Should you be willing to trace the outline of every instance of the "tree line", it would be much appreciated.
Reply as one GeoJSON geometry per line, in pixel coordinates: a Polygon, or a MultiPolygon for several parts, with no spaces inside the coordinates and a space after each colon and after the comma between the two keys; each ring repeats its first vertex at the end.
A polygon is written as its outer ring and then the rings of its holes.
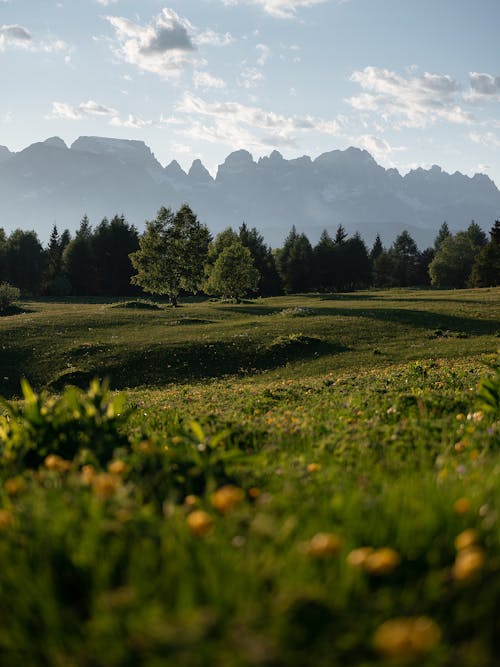
{"type": "Polygon", "coordinates": [[[272,250],[256,228],[249,228],[244,222],[237,231],[229,227],[213,238],[206,225],[202,224],[188,205],[184,205],[177,212],[163,207],[154,220],[147,222],[143,235],[121,215],[103,219],[94,229],[85,215],[73,237],[67,229],[60,234],[55,224],[47,246],[43,247],[34,231],[15,230],[8,237],[0,227],[0,283],[9,283],[19,288],[24,296],[123,296],[147,293],[167,296],[175,306],[180,293],[202,293],[236,299],[249,295],[267,296],[315,291],[338,292],[370,287],[390,287],[431,286],[452,288],[493,286],[500,283],[500,221],[496,221],[488,237],[474,221],[466,230],[452,234],[446,222],[440,227],[433,246],[420,251],[407,230],[399,234],[389,248],[384,247],[378,234],[370,249],[358,233],[350,237],[341,224],[332,235],[325,229],[316,244],[312,245],[307,236],[292,227],[281,248],[272,250]]]}

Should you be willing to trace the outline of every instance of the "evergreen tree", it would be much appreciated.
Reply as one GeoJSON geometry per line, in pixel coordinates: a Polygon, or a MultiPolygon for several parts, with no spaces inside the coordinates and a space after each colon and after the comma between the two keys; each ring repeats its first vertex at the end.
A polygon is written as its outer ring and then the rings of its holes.
{"type": "Polygon", "coordinates": [[[8,238],[5,247],[5,252],[8,281],[20,289],[23,294],[30,295],[36,295],[41,293],[42,289],[42,281],[45,268],[45,254],[36,234],[34,231],[24,231],[17,228],[8,238]]]}
{"type": "Polygon", "coordinates": [[[337,228],[334,240],[335,245],[340,245],[346,241],[348,235],[345,229],[342,224],[339,224],[337,228]]]}
{"type": "Polygon", "coordinates": [[[487,244],[488,241],[485,233],[478,224],[472,221],[466,231],[474,246],[478,247],[482,247],[487,244]]]}
{"type": "Polygon", "coordinates": [[[377,234],[369,255],[370,259],[372,262],[376,260],[383,252],[384,250],[379,234],[377,234]]]}
{"type": "Polygon", "coordinates": [[[8,281],[7,253],[7,238],[4,229],[0,227],[0,283],[8,281]]]}
{"type": "Polygon", "coordinates": [[[341,277],[342,283],[339,287],[342,291],[348,290],[352,290],[370,285],[372,281],[372,268],[367,248],[365,243],[358,232],[352,238],[347,240],[341,247],[343,258],[343,273],[341,277]]]}
{"type": "Polygon", "coordinates": [[[429,286],[431,283],[429,272],[429,267],[435,256],[435,249],[430,247],[419,253],[417,260],[416,271],[416,285],[425,286],[429,286]]]}
{"type": "Polygon", "coordinates": [[[373,261],[372,270],[372,279],[374,287],[388,287],[393,286],[394,264],[391,254],[384,249],[381,254],[373,261]]]}
{"type": "Polygon", "coordinates": [[[207,227],[201,224],[186,203],[174,214],[172,210],[164,207],[160,209],[155,220],[146,223],[146,230],[139,241],[139,250],[130,254],[130,258],[137,274],[132,277],[132,283],[138,285],[148,292],[155,294],[167,294],[172,304],[176,306],[181,289],[196,292],[202,284],[204,276],[204,267],[207,257],[210,240],[210,234],[207,227]]]}
{"type": "Polygon", "coordinates": [[[87,215],[84,215],[74,239],[68,243],[63,252],[62,260],[63,270],[70,283],[72,294],[76,296],[85,296],[96,294],[95,269],[95,259],[93,251],[92,238],[92,229],[87,215]]]}
{"type": "Polygon", "coordinates": [[[92,243],[96,272],[96,290],[97,294],[116,296],[129,294],[135,292],[130,283],[134,271],[130,260],[129,255],[139,249],[139,237],[135,227],[127,223],[123,215],[115,215],[110,222],[105,217],[96,228],[92,236],[92,243]]]}
{"type": "Polygon", "coordinates": [[[323,230],[319,240],[313,251],[313,280],[314,288],[320,291],[334,291],[336,284],[335,263],[336,247],[335,243],[326,230],[323,230]]]}
{"type": "Polygon", "coordinates": [[[310,242],[304,234],[298,234],[294,225],[282,247],[278,252],[276,257],[277,267],[286,293],[304,292],[310,290],[312,283],[312,274],[313,252],[310,242]]]}
{"type": "Polygon", "coordinates": [[[260,296],[270,296],[277,295],[282,293],[282,287],[280,278],[278,273],[274,256],[270,247],[265,244],[263,236],[258,232],[256,228],[249,229],[244,222],[239,229],[239,239],[242,244],[249,249],[256,269],[259,271],[260,277],[257,291],[260,296]]]}
{"type": "Polygon", "coordinates": [[[389,251],[390,256],[393,264],[392,275],[392,281],[394,285],[405,287],[416,284],[417,274],[417,267],[419,252],[415,242],[409,233],[405,229],[394,241],[389,251]]]}
{"type": "Polygon", "coordinates": [[[482,247],[474,262],[471,273],[470,281],[470,285],[474,287],[481,287],[496,286],[500,285],[500,222],[498,219],[490,231],[490,242],[482,247]]]}
{"type": "Polygon", "coordinates": [[[443,241],[448,238],[452,236],[448,225],[445,220],[442,224],[434,241],[434,249],[437,253],[443,241]]]}
{"type": "Polygon", "coordinates": [[[249,249],[238,241],[222,249],[211,270],[206,286],[208,292],[229,298],[239,300],[248,293],[256,291],[260,276],[255,266],[249,249]]]}

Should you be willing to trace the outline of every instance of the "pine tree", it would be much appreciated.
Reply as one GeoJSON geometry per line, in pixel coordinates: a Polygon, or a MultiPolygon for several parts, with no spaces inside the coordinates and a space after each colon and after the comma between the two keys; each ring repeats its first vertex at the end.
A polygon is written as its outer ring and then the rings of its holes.
{"type": "Polygon", "coordinates": [[[451,231],[450,233],[449,226],[445,220],[442,224],[434,241],[434,249],[437,253],[443,241],[451,236],[451,231]]]}
{"type": "Polygon", "coordinates": [[[369,257],[372,262],[378,258],[382,253],[384,250],[379,234],[377,233],[375,240],[371,249],[369,257]]]}
{"type": "Polygon", "coordinates": [[[292,293],[308,291],[311,287],[312,283],[312,275],[313,253],[310,242],[304,234],[298,234],[294,225],[282,247],[277,254],[277,267],[286,293],[292,293]]]}

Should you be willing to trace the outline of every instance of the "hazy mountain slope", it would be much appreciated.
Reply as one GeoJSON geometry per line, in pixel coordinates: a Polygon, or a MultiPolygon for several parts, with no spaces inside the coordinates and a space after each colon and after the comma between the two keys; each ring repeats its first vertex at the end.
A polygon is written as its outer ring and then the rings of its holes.
{"type": "Polygon", "coordinates": [[[230,153],[213,178],[198,159],[186,174],[175,160],[164,169],[144,142],[82,136],[69,147],[59,138],[53,137],[15,154],[0,145],[0,225],[8,231],[18,227],[35,229],[43,240],[47,239],[54,221],[61,228],[75,229],[85,212],[95,225],[105,216],[122,213],[141,230],[145,219],[153,218],[160,205],[175,207],[187,201],[214,233],[229,225],[236,227],[243,222],[258,227],[270,244],[279,245],[293,224],[315,241],[323,228],[333,231],[341,223],[352,233],[358,229],[369,243],[379,232],[387,245],[401,229],[408,229],[421,247],[432,243],[437,229],[445,219],[452,229],[465,228],[473,218],[487,230],[500,214],[500,192],[486,175],[470,178],[459,173],[447,174],[436,166],[429,170],[417,169],[403,177],[394,169],[384,170],[367,151],[352,148],[324,153],[312,161],[308,156],[287,161],[276,151],[256,162],[246,150],[230,153]]]}

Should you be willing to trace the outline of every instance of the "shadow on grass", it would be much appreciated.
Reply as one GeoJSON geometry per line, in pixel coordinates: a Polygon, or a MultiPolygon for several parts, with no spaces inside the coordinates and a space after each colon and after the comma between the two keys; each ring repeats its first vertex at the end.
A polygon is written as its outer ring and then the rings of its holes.
{"type": "Polygon", "coordinates": [[[204,345],[193,343],[188,343],[175,347],[158,346],[149,350],[123,351],[117,359],[101,358],[92,369],[78,368],[74,367],[55,376],[49,383],[50,390],[60,391],[67,383],[85,387],[95,375],[101,378],[109,377],[112,388],[119,389],[142,386],[159,386],[174,382],[182,383],[231,375],[245,375],[273,369],[288,363],[329,355],[341,353],[349,349],[341,345],[317,339],[308,339],[279,347],[252,346],[240,347],[231,343],[217,342],[204,345]]]}

